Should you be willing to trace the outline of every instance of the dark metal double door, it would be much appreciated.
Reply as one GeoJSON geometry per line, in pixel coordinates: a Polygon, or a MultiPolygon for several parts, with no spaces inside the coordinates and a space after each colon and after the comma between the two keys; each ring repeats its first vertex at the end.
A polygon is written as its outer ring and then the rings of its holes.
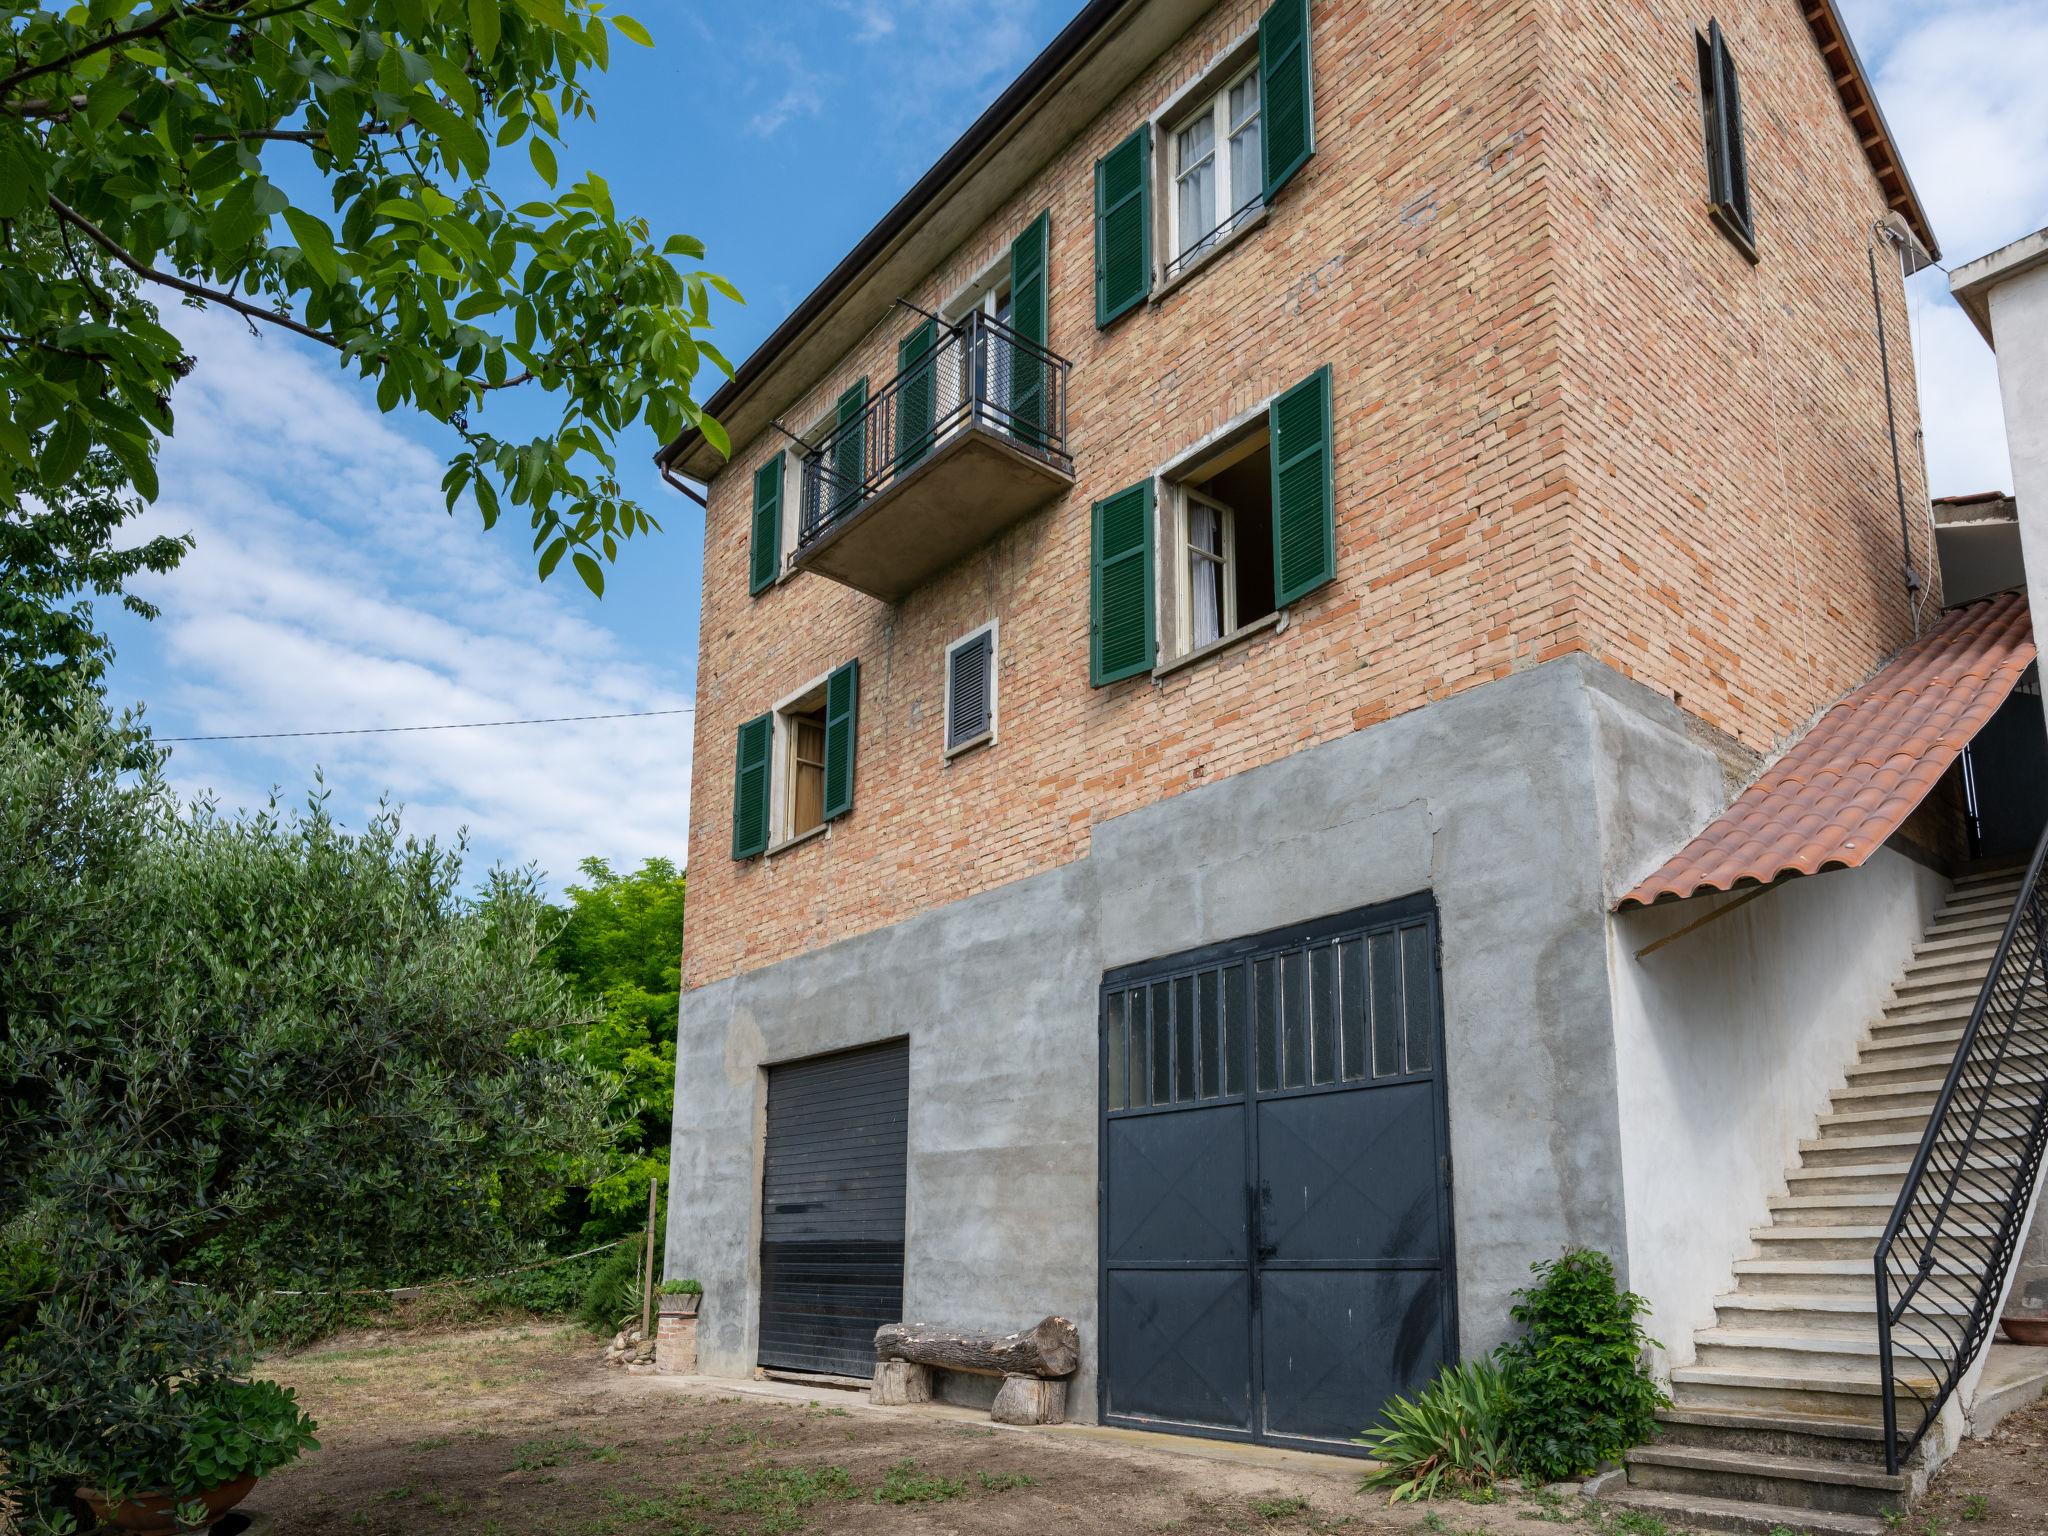
{"type": "Polygon", "coordinates": [[[1346,1451],[1392,1393],[1412,1394],[1457,1354],[1435,915],[1426,895],[1109,973],[1102,991],[1102,1416],[1121,1425],[1346,1451]]]}

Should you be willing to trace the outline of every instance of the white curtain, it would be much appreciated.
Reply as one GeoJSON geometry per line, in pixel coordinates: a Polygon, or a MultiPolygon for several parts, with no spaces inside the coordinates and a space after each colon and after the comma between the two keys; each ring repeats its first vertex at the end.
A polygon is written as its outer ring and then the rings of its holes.
{"type": "Polygon", "coordinates": [[[1191,644],[1198,648],[1222,637],[1222,583],[1223,573],[1220,519],[1216,509],[1191,500],[1187,508],[1191,603],[1191,644]]]}

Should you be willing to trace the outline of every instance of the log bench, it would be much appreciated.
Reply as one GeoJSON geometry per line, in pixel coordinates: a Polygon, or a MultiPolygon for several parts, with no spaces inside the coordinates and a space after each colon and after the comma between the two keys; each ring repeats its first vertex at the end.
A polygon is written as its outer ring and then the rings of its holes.
{"type": "Polygon", "coordinates": [[[932,1401],[932,1372],[935,1368],[1003,1379],[990,1412],[994,1421],[1010,1424],[1057,1424],[1065,1420],[1067,1379],[1078,1366],[1078,1332],[1072,1321],[1049,1316],[1028,1330],[1003,1335],[914,1323],[885,1324],[877,1330],[875,1342],[877,1360],[870,1400],[878,1405],[899,1406],[932,1401]]]}

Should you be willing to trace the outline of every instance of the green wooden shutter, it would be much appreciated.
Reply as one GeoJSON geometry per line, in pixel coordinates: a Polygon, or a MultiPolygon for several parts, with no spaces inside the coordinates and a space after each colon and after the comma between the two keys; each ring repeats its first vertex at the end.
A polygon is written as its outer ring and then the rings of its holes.
{"type": "Polygon", "coordinates": [[[1151,222],[1149,208],[1149,125],[1143,125],[1095,165],[1096,239],[1096,309],[1098,326],[1104,326],[1145,299],[1151,283],[1151,222]]]}
{"type": "Polygon", "coordinates": [[[841,516],[859,504],[867,471],[865,414],[868,394],[868,380],[864,377],[839,397],[836,409],[835,438],[833,446],[833,490],[827,516],[841,516]]]}
{"type": "Polygon", "coordinates": [[[1093,504],[1092,564],[1091,682],[1096,687],[1150,671],[1155,661],[1155,613],[1153,537],[1154,485],[1150,478],[1093,504]]]}
{"type": "Polygon", "coordinates": [[[899,380],[895,400],[895,472],[900,473],[917,463],[929,450],[934,439],[935,411],[935,357],[936,323],[929,318],[898,345],[899,380]]]}
{"type": "Polygon", "coordinates": [[[750,567],[750,592],[757,594],[774,583],[780,573],[782,492],[785,468],[784,454],[778,451],[754,476],[750,567]]]}
{"type": "Polygon", "coordinates": [[[1272,515],[1276,606],[1285,606],[1333,579],[1336,571],[1330,370],[1327,366],[1274,399],[1269,408],[1270,452],[1273,482],[1272,515]]]}
{"type": "Polygon", "coordinates": [[[1276,0],[1260,19],[1258,30],[1262,125],[1263,193],[1267,202],[1308,161],[1314,150],[1312,86],[1310,60],[1308,0],[1276,0]]]}
{"type": "Polygon", "coordinates": [[[769,838],[770,770],[772,716],[764,713],[738,727],[733,813],[733,858],[747,859],[765,852],[769,838]]]}
{"type": "Polygon", "coordinates": [[[858,659],[846,663],[831,673],[826,684],[823,815],[828,821],[851,811],[853,804],[855,752],[857,736],[858,659]]]}
{"type": "Polygon", "coordinates": [[[1048,268],[1049,213],[1043,212],[1014,240],[1011,251],[1011,328],[1026,346],[1013,346],[1009,374],[1009,410],[1013,433],[1024,442],[1042,446],[1046,441],[1046,365],[1035,349],[1047,346],[1048,328],[1047,272],[1048,268]]]}

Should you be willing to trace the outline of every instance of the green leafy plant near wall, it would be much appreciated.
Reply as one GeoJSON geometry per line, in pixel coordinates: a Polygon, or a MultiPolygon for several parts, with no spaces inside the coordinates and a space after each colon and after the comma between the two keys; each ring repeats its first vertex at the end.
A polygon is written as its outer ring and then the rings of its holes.
{"type": "Polygon", "coordinates": [[[1647,1369],[1646,1352],[1654,1344],[1640,1325],[1649,1303],[1619,1287],[1609,1258],[1592,1250],[1577,1250],[1532,1266],[1538,1282],[1518,1295],[1510,1313],[1525,1334],[1492,1356],[1446,1367],[1415,1399],[1392,1398],[1375,1426],[1357,1439],[1381,1465],[1365,1477],[1362,1487],[1390,1490],[1389,1502],[1471,1494],[1515,1473],[1528,1485],[1581,1477],[1655,1434],[1655,1411],[1667,1400],[1647,1369]]]}
{"type": "Polygon", "coordinates": [[[1641,1326],[1650,1306],[1641,1296],[1620,1290],[1609,1258],[1592,1250],[1577,1250],[1532,1266],[1538,1283],[1520,1293],[1511,1314],[1527,1331],[1506,1350],[1511,1404],[1508,1421],[1523,1478],[1548,1482],[1584,1476],[1655,1434],[1655,1411],[1667,1401],[1647,1368],[1646,1351],[1655,1345],[1641,1326]]]}

